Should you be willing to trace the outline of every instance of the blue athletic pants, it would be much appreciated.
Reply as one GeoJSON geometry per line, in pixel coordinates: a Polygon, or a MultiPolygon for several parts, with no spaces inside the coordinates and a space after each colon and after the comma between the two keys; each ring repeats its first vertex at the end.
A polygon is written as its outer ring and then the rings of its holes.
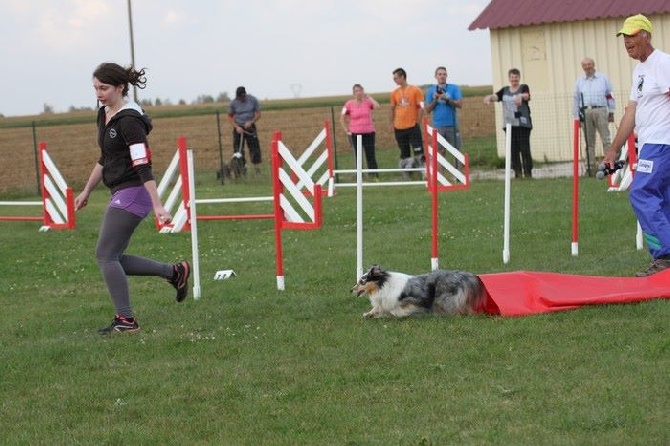
{"type": "Polygon", "coordinates": [[[637,169],[629,191],[630,202],[639,222],[650,253],[654,259],[670,257],[670,145],[656,144],[644,144],[639,153],[637,169]]]}

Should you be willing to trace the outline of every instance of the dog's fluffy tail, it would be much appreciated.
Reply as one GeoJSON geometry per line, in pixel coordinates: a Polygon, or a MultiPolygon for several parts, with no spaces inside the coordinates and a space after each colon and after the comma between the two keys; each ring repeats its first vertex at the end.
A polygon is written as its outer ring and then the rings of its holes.
{"type": "Polygon", "coordinates": [[[437,314],[458,315],[473,315],[478,307],[480,307],[486,295],[485,288],[480,278],[474,274],[468,272],[456,271],[435,271],[429,275],[429,286],[433,289],[431,294],[434,296],[432,311],[437,314]]]}

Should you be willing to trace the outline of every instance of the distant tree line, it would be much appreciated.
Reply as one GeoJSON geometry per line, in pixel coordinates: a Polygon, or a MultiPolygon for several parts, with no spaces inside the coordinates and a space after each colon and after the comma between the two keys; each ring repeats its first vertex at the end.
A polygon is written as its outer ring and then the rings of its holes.
{"type": "MultiPolygon", "coordinates": [[[[230,98],[227,92],[222,92],[215,98],[211,95],[202,94],[198,96],[196,100],[192,101],[191,105],[207,104],[212,103],[222,103],[229,102],[230,98]]],[[[139,103],[142,107],[153,106],[170,106],[175,104],[168,98],[163,99],[157,98],[155,99],[141,99],[139,103]]],[[[47,115],[56,113],[53,106],[45,103],[43,107],[42,115],[47,115]]],[[[87,111],[91,111],[95,108],[86,106],[80,107],[70,106],[68,112],[87,111]]],[[[187,103],[184,99],[180,99],[177,104],[181,106],[183,105],[187,105],[187,103]]],[[[0,113],[0,118],[4,117],[4,115],[0,113]]]]}

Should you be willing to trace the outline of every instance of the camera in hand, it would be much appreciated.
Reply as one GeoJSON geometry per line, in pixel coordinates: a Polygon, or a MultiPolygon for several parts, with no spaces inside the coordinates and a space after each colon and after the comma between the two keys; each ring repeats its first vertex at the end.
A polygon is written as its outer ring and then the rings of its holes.
{"type": "Polygon", "coordinates": [[[439,95],[445,93],[445,89],[443,88],[439,85],[437,85],[436,88],[436,94],[439,95]]]}
{"type": "Polygon", "coordinates": [[[610,175],[614,173],[618,170],[623,168],[626,163],[622,160],[614,162],[614,166],[610,166],[610,163],[604,164],[606,163],[601,163],[596,174],[596,179],[602,179],[606,177],[604,176],[610,175]]]}

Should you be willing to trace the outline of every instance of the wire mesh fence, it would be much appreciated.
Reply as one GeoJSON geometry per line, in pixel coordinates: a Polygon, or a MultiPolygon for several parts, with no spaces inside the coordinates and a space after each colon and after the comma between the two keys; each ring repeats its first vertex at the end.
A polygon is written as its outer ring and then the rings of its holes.
{"type": "MultiPolygon", "coordinates": [[[[13,127],[9,119],[0,120],[0,150],[5,161],[0,166],[0,193],[28,193],[39,190],[39,176],[37,172],[37,144],[41,141],[46,142],[50,154],[66,180],[73,185],[83,185],[99,156],[96,138],[95,112],[91,111],[90,122],[71,124],[50,124],[45,120],[35,120],[31,126],[13,127]]],[[[232,129],[226,118],[225,107],[213,108],[211,113],[194,116],[162,117],[153,119],[154,129],[149,136],[155,172],[160,177],[176,150],[176,141],[179,136],[186,137],[189,147],[195,151],[195,170],[219,170],[222,161],[228,161],[233,154],[232,129]]],[[[341,106],[315,106],[264,110],[258,125],[258,134],[261,142],[263,163],[269,165],[270,145],[274,131],[281,131],[286,145],[297,151],[307,147],[328,121],[332,127],[333,146],[338,154],[351,153],[352,149],[339,122],[341,106]]],[[[538,94],[533,96],[531,106],[534,129],[531,135],[531,150],[536,164],[553,163],[564,164],[572,160],[573,138],[572,97],[538,94]]],[[[464,144],[463,151],[470,154],[473,170],[501,167],[504,148],[500,104],[485,105],[482,97],[466,97],[459,113],[459,127],[464,144]],[[490,161],[497,157],[501,161],[497,164],[490,161]]],[[[377,150],[398,150],[389,121],[390,108],[387,103],[374,112],[377,150]]],[[[623,110],[625,94],[620,92],[615,95],[618,101],[615,123],[619,120],[623,110]]],[[[596,155],[602,157],[602,143],[599,138],[596,142],[596,155]]],[[[353,167],[353,157],[342,156],[351,161],[353,167]]]]}

